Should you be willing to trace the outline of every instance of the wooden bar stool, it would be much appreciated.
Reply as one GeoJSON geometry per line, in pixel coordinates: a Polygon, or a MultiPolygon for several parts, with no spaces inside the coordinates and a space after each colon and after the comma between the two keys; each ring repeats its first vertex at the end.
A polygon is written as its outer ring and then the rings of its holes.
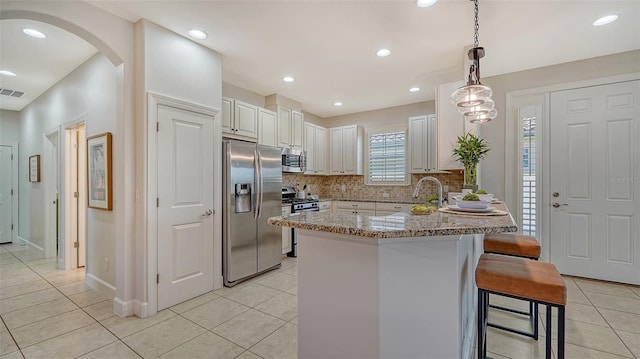
{"type": "MultiPolygon", "coordinates": [[[[534,260],[539,260],[541,249],[540,245],[534,237],[512,233],[490,233],[485,234],[483,244],[485,253],[490,253],[518,257],[534,260]]],[[[529,300],[529,311],[523,311],[493,304],[490,304],[489,307],[518,314],[527,316],[531,325],[531,332],[527,332],[489,322],[488,326],[518,334],[538,339],[538,305],[529,300]]]]}
{"type": "Polygon", "coordinates": [[[475,272],[475,278],[478,289],[478,359],[485,359],[487,350],[486,333],[488,322],[489,294],[494,294],[529,301],[547,306],[546,313],[546,358],[551,359],[551,348],[552,328],[551,311],[554,306],[558,311],[557,334],[558,344],[557,351],[558,359],[564,359],[564,334],[566,295],[566,286],[555,266],[549,263],[493,254],[482,254],[475,272]]]}
{"type": "Polygon", "coordinates": [[[488,233],[490,234],[485,234],[483,244],[485,253],[490,253],[506,255],[531,259],[538,260],[540,256],[541,250],[540,244],[538,242],[534,237],[512,233],[488,233]]]}

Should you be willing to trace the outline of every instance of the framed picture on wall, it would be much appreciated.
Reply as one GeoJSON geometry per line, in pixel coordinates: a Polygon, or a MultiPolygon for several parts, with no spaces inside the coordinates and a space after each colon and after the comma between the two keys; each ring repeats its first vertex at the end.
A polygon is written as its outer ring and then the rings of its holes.
{"type": "Polygon", "coordinates": [[[98,135],[92,136],[87,138],[87,189],[88,207],[105,210],[112,210],[112,136],[110,132],[106,132],[98,135]]]}
{"type": "Polygon", "coordinates": [[[34,155],[29,157],[29,182],[40,182],[40,155],[34,155]]]}

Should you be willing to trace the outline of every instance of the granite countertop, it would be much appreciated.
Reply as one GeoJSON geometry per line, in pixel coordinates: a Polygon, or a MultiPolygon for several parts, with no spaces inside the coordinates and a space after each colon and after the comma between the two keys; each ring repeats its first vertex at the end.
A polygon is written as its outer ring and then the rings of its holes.
{"type": "Polygon", "coordinates": [[[422,204],[424,201],[424,199],[416,199],[412,198],[408,199],[388,198],[327,198],[319,200],[323,201],[340,201],[363,202],[368,202],[389,203],[393,203],[414,204],[422,204]]]}
{"type": "MultiPolygon", "coordinates": [[[[428,215],[413,215],[408,212],[400,212],[386,216],[376,216],[313,212],[304,212],[287,216],[280,216],[269,218],[268,223],[272,225],[357,236],[365,238],[374,239],[439,236],[488,233],[515,232],[518,228],[510,213],[500,216],[484,216],[438,212],[428,215]]],[[[499,210],[509,212],[507,208],[503,203],[491,205],[499,210]]]]}

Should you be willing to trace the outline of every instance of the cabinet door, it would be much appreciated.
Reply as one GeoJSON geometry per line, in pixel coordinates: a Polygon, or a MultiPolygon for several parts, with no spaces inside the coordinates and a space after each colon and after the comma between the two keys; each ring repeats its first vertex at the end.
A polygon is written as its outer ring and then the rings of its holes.
{"type": "Polygon", "coordinates": [[[234,103],[234,99],[223,97],[222,100],[222,131],[225,133],[233,133],[232,128],[234,103]]]}
{"type": "Polygon", "coordinates": [[[276,113],[259,107],[258,118],[258,143],[264,145],[278,147],[277,117],[276,113]]]}
{"type": "MultiPolygon", "coordinates": [[[[285,254],[291,251],[292,247],[291,248],[292,242],[291,244],[292,234],[292,229],[288,227],[282,227],[282,253],[285,254]]],[[[292,214],[291,213],[291,208],[287,206],[288,207],[283,207],[282,212],[283,216],[292,214]]]]}
{"type": "Polygon", "coordinates": [[[303,149],[304,133],[304,116],[301,112],[292,111],[291,127],[292,131],[291,136],[291,141],[290,143],[292,147],[297,148],[301,150],[303,149]]]}
{"type": "Polygon", "coordinates": [[[456,106],[450,102],[450,96],[455,90],[463,85],[462,81],[438,85],[437,88],[436,114],[438,123],[437,128],[437,139],[438,143],[437,166],[438,169],[461,169],[464,167],[451,156],[453,149],[457,147],[457,137],[464,134],[465,130],[465,126],[463,116],[458,111],[456,106]]]}
{"type": "Polygon", "coordinates": [[[343,174],[343,134],[343,128],[339,127],[340,128],[330,128],[330,174],[343,174]]]}
{"type": "Polygon", "coordinates": [[[429,171],[434,171],[438,169],[437,134],[437,119],[435,115],[428,115],[427,118],[426,145],[427,163],[427,167],[429,171]]]}
{"type": "Polygon", "coordinates": [[[235,100],[234,113],[234,126],[235,128],[234,133],[241,136],[257,139],[258,132],[257,129],[258,107],[241,101],[235,100]]]}
{"type": "Polygon", "coordinates": [[[423,173],[427,171],[427,136],[426,136],[428,127],[427,120],[427,116],[409,117],[409,157],[410,173],[423,173]]]}
{"type": "Polygon", "coordinates": [[[343,173],[348,174],[357,174],[357,157],[358,153],[357,148],[357,126],[345,126],[343,130],[343,173]]]}
{"type": "Polygon", "coordinates": [[[316,125],[314,135],[314,140],[315,164],[314,162],[315,170],[314,168],[316,174],[327,174],[327,155],[326,157],[327,151],[327,129],[316,125]]]}
{"type": "Polygon", "coordinates": [[[305,149],[307,157],[307,164],[305,174],[314,174],[316,169],[315,164],[316,151],[315,144],[315,130],[316,126],[312,124],[305,123],[304,127],[305,129],[304,134],[305,140],[304,138],[305,149]]]}
{"type": "Polygon", "coordinates": [[[292,110],[286,107],[278,106],[278,137],[279,147],[291,147],[291,132],[292,110]]]}

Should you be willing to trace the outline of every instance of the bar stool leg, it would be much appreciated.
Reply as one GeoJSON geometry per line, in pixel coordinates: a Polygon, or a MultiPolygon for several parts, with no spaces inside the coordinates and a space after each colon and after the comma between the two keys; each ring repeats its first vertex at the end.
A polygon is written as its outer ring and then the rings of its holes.
{"type": "Polygon", "coordinates": [[[550,305],[546,305],[546,327],[547,329],[545,334],[546,336],[546,346],[545,358],[547,359],[551,359],[551,349],[552,341],[551,343],[552,333],[552,317],[551,312],[552,308],[550,305]]]}
{"type": "Polygon", "coordinates": [[[530,317],[533,323],[532,322],[533,326],[534,339],[538,341],[539,332],[538,313],[539,315],[538,308],[538,303],[536,303],[530,302],[530,317]]]}
{"type": "Polygon", "coordinates": [[[558,355],[557,359],[564,359],[564,344],[565,340],[564,336],[565,332],[565,306],[559,306],[558,309],[558,355]]]}
{"type": "Polygon", "coordinates": [[[485,359],[486,352],[484,352],[484,343],[485,339],[484,332],[484,324],[485,318],[484,307],[485,309],[483,290],[478,288],[478,312],[477,335],[477,347],[478,359],[485,359]]]}

